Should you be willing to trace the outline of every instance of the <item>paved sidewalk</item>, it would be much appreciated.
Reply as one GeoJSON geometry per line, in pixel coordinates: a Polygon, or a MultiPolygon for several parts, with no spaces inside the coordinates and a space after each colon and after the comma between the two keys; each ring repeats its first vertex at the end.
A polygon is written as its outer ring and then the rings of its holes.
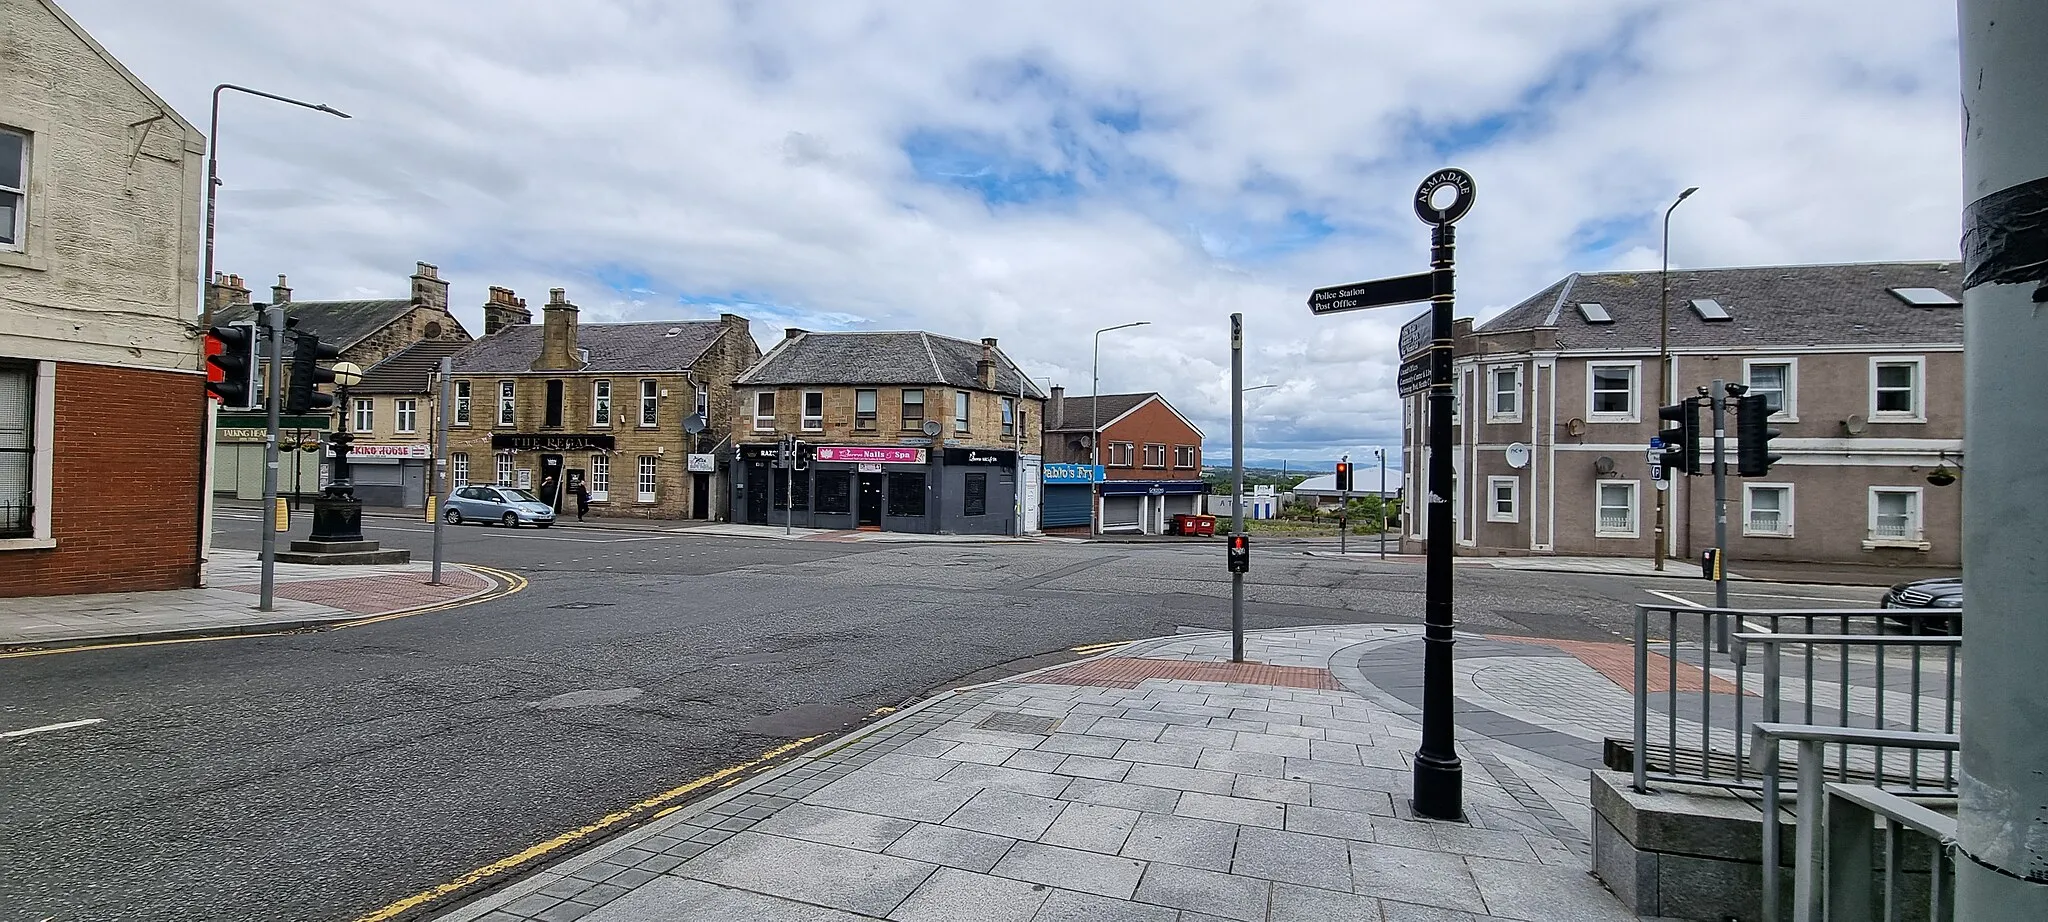
{"type": "Polygon", "coordinates": [[[444,564],[442,586],[427,585],[431,563],[359,566],[333,566],[279,563],[275,566],[274,611],[257,611],[261,564],[256,552],[216,549],[204,568],[207,588],[150,592],[109,593],[0,599],[0,646],[55,646],[146,637],[179,637],[275,630],[345,621],[459,601],[491,591],[498,585],[494,579],[459,565],[444,564]]]}
{"type": "MultiPolygon", "coordinates": [[[[1567,922],[1634,919],[1589,873],[1587,772],[1599,746],[1531,725],[1515,745],[1488,738],[1488,728],[1461,727],[1468,823],[1420,821],[1406,805],[1417,726],[1420,627],[1373,625],[1253,633],[1246,664],[1228,663],[1228,635],[1203,634],[1141,642],[1106,656],[934,697],[752,781],[678,811],[441,917],[442,922],[731,920],[1054,922],[1178,922],[1328,920],[1567,922]]],[[[1495,659],[1561,660],[1607,680],[1570,649],[1533,642],[1467,637],[1459,647],[1495,659]]]]}

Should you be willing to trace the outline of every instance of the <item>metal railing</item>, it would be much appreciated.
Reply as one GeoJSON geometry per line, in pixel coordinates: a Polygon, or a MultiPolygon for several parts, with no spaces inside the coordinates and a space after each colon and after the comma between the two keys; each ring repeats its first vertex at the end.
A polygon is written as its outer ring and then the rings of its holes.
{"type": "MultiPolygon", "coordinates": [[[[1756,790],[1762,782],[1749,765],[1748,728],[1754,722],[1784,722],[1916,732],[1954,733],[1960,716],[1956,704],[1960,637],[1918,634],[1921,625],[1962,617],[1960,609],[1895,610],[1759,610],[1637,605],[1635,626],[1631,760],[1636,791],[1647,791],[1652,780],[1756,790]],[[1733,619],[1737,627],[1729,654],[1713,653],[1719,618],[1733,619]],[[1652,706],[1651,677],[1662,679],[1664,700],[1652,706]],[[1907,623],[1907,635],[1886,634],[1888,618],[1907,623]]],[[[1839,745],[1835,777],[1840,782],[1871,781],[1882,787],[1946,790],[1954,787],[1954,755],[1944,752],[1939,776],[1923,775],[1919,750],[1899,746],[1903,756],[1875,746],[1872,759],[1851,755],[1849,745],[1839,745]]]]}
{"type": "MultiPolygon", "coordinates": [[[[1797,779],[1793,922],[1820,922],[1827,919],[1899,922],[1903,908],[1900,890],[1904,830],[1910,829],[1937,842],[1930,865],[1930,920],[1949,919],[1946,894],[1952,891],[1953,868],[1946,856],[1954,835],[1954,820],[1879,787],[1826,782],[1826,746],[1867,747],[1878,749],[1936,750],[1951,758],[1961,745],[1959,735],[1762,722],[1751,726],[1753,762],[1763,782],[1761,870],[1763,922],[1775,922],[1780,916],[1781,777],[1780,742],[1797,742],[1797,779]],[[1871,849],[1874,815],[1884,816],[1885,856],[1882,917],[1870,914],[1873,866],[1871,849]]],[[[1953,791],[1923,792],[1915,796],[1954,797],[1953,791]]]]}

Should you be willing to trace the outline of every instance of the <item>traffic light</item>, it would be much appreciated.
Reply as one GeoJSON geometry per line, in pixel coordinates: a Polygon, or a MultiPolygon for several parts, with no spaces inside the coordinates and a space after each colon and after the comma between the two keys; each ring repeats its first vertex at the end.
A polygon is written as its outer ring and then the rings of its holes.
{"type": "Polygon", "coordinates": [[[1725,569],[1725,551],[1720,548],[1706,548],[1701,555],[1702,578],[1713,580],[1719,580],[1724,577],[1725,569]]]}
{"type": "Polygon", "coordinates": [[[1701,474],[1699,404],[1695,398],[1687,398],[1678,404],[1661,407],[1658,412],[1660,420],[1675,423],[1674,427],[1662,429],[1659,434],[1663,444],[1663,464],[1668,479],[1673,472],[1682,471],[1687,474],[1701,474]]]}
{"type": "Polygon", "coordinates": [[[808,469],[811,454],[812,446],[799,440],[792,439],[793,450],[792,455],[792,470],[802,471],[808,469]]]}
{"type": "Polygon", "coordinates": [[[1249,538],[1245,535],[1240,534],[1229,536],[1227,547],[1227,559],[1229,572],[1236,573],[1247,573],[1250,568],[1250,559],[1249,538]]]}
{"type": "Polygon", "coordinates": [[[340,352],[339,346],[321,342],[316,334],[308,332],[297,332],[294,340],[289,384],[283,410],[286,414],[299,415],[334,407],[335,397],[317,392],[317,385],[335,380],[332,369],[320,367],[318,362],[335,358],[340,352]]]}
{"type": "Polygon", "coordinates": [[[208,393],[220,400],[225,409],[250,410],[260,406],[262,393],[258,371],[258,338],[255,326],[247,321],[214,327],[207,332],[208,393]]]}
{"type": "Polygon", "coordinates": [[[1774,413],[1764,395],[1750,394],[1736,399],[1737,473],[1744,477],[1757,477],[1767,475],[1770,466],[1782,456],[1770,453],[1770,441],[1781,434],[1780,430],[1768,427],[1768,417],[1774,413]]]}
{"type": "Polygon", "coordinates": [[[1336,467],[1336,489],[1341,492],[1349,492],[1352,488],[1352,466],[1348,460],[1340,460],[1336,467]]]}

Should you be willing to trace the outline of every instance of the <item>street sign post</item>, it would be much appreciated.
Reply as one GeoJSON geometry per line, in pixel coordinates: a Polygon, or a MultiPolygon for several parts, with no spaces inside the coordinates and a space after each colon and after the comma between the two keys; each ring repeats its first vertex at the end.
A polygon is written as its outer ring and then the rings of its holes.
{"type": "Polygon", "coordinates": [[[1426,353],[1403,362],[1400,368],[1397,381],[1399,396],[1406,397],[1426,391],[1429,387],[1431,366],[1429,357],[1426,353]]]}
{"type": "Polygon", "coordinates": [[[1433,273],[1424,273],[1323,288],[1313,292],[1307,301],[1312,313],[1320,315],[1354,310],[1428,301],[1433,295],[1433,273]]]}

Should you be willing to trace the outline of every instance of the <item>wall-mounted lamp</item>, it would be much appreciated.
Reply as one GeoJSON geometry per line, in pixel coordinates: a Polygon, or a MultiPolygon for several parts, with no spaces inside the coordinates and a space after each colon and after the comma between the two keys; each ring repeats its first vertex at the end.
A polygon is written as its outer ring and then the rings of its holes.
{"type": "Polygon", "coordinates": [[[1939,487],[1944,487],[1952,485],[1957,482],[1961,468],[1960,460],[1956,462],[1955,469],[1951,469],[1948,463],[1947,452],[1944,450],[1939,453],[1939,463],[1933,470],[1929,472],[1926,478],[1930,484],[1939,487]]]}
{"type": "Polygon", "coordinates": [[[1606,476],[1615,472],[1615,463],[1612,458],[1604,455],[1595,459],[1594,464],[1594,468],[1598,476],[1606,476]]]}

